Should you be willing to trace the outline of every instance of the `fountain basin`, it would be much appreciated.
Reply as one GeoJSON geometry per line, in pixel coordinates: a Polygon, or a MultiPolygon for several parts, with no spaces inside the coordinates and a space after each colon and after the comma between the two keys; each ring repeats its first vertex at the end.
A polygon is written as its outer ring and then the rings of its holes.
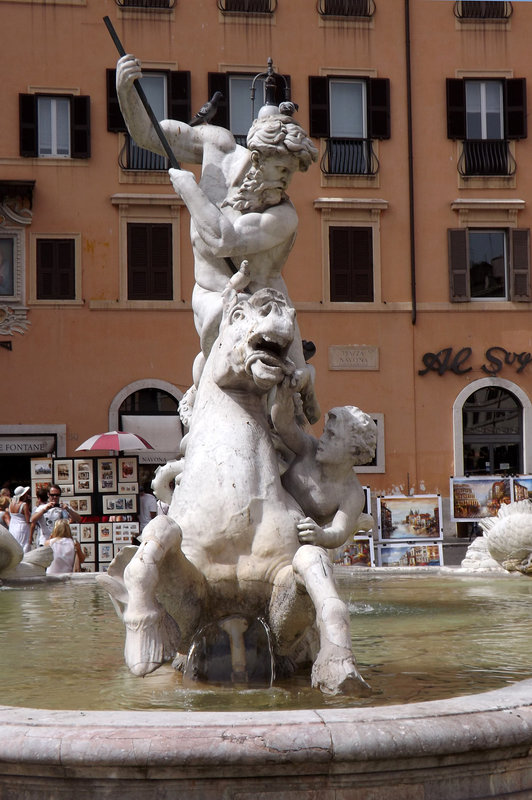
{"type": "MultiPolygon", "coordinates": [[[[532,791],[532,679],[492,691],[436,701],[398,705],[282,711],[216,712],[132,711],[69,711],[0,706],[0,797],[28,800],[66,798],[151,798],[155,800],[231,798],[260,800],[276,796],[296,800],[378,800],[393,797],[462,800],[489,797],[524,797],[523,792],[532,791]]],[[[61,661],[58,657],[58,675],[61,679],[61,661]]]]}

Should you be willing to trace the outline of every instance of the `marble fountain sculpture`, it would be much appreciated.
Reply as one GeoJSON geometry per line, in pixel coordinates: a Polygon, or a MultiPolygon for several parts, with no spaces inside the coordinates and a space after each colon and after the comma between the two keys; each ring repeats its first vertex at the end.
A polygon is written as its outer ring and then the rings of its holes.
{"type": "MultiPolygon", "coordinates": [[[[169,514],[149,524],[140,548],[125,548],[102,579],[126,628],[125,660],[134,674],[145,675],[167,660],[184,656],[199,630],[218,620],[228,637],[233,680],[242,685],[249,667],[244,638],[258,616],[272,646],[275,664],[287,667],[312,662],[310,681],[324,694],[363,693],[369,689],[356,666],[347,625],[347,611],[336,590],[327,550],[344,541],[354,528],[363,503],[351,466],[374,446],[374,432],[365,415],[350,408],[329,411],[323,436],[317,442],[298,425],[303,417],[313,422],[320,416],[311,369],[305,363],[297,322],[281,273],[296,234],[297,216],[285,193],[292,172],[307,168],[316,157],[315,148],[290,115],[290,106],[265,109],[249,132],[248,149],[238,146],[229,132],[206,123],[193,128],[176,122],[162,123],[168,140],[181,161],[203,165],[200,183],[187,171],[170,170],[172,183],[190,211],[196,273],[193,308],[202,349],[194,364],[193,387],[181,409],[190,415],[183,457],[157,476],[163,492],[174,479],[169,514]]],[[[268,800],[277,796],[289,800],[383,800],[393,795],[410,800],[531,797],[532,786],[532,679],[500,690],[446,700],[403,705],[264,712],[76,711],[0,707],[0,797],[15,800],[93,799],[172,800],[268,800]]],[[[118,97],[132,137],[142,146],[164,154],[136,97],[133,81],[140,76],[140,64],[128,55],[117,63],[118,97]]]]}
{"type": "MultiPolygon", "coordinates": [[[[191,303],[202,349],[194,363],[194,383],[189,395],[189,429],[182,446],[182,462],[165,470],[166,478],[177,482],[169,502],[168,516],[155,517],[144,530],[140,549],[124,548],[101,578],[124,621],[126,630],[125,660],[132,672],[144,676],[172,658],[190,675],[186,659],[197,634],[204,639],[206,626],[215,622],[223,632],[216,643],[217,658],[225,640],[232,662],[228,675],[246,683],[246,632],[256,619],[264,622],[263,659],[273,652],[272,672],[312,663],[312,685],[329,694],[366,692],[370,689],[358,671],[352,650],[348,609],[337,593],[327,549],[340,547],[355,530],[365,500],[352,466],[373,458],[377,430],[370,417],[354,407],[332,409],[319,442],[301,429],[297,417],[316,422],[319,416],[312,369],[306,364],[294,309],[281,273],[294,242],[298,215],[284,192],[294,171],[305,171],[318,156],[314,145],[291,115],[295,106],[285,102],[283,111],[267,102],[248,133],[248,148],[238,145],[229,130],[209,124],[190,126],[171,120],[161,126],[178,160],[203,164],[200,182],[187,170],[170,169],[172,184],[190,212],[196,283],[191,303]],[[278,448],[290,456],[281,477],[278,448]]],[[[141,75],[138,59],[125,55],[117,66],[117,89],[122,111],[134,139],[145,148],[162,150],[133,84],[141,75]]],[[[201,674],[212,674],[207,662],[201,674]]]]}

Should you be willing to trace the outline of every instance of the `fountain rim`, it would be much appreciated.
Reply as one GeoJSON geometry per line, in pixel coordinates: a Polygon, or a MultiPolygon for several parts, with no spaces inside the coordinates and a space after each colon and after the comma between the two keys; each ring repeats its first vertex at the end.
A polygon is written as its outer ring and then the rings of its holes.
{"type": "MultiPolygon", "coordinates": [[[[490,782],[494,774],[507,775],[510,768],[519,782],[523,764],[528,765],[532,744],[532,678],[488,692],[402,705],[272,711],[108,711],[56,710],[0,706],[0,787],[16,780],[21,785],[82,779],[86,788],[103,783],[109,787],[109,798],[122,797],[122,781],[147,781],[146,797],[155,797],[160,781],[195,787],[198,781],[208,781],[217,786],[240,785],[243,778],[255,786],[272,786],[272,781],[315,781],[318,786],[330,786],[331,775],[351,786],[388,785],[402,775],[410,781],[446,780],[449,774],[484,776],[490,782]]],[[[447,568],[448,575],[485,577],[494,573],[447,568]]],[[[435,574],[446,568],[406,568],[409,575],[435,574]]],[[[86,575],[65,577],[84,580],[86,575]]],[[[382,568],[387,575],[392,568],[382,568]]]]}

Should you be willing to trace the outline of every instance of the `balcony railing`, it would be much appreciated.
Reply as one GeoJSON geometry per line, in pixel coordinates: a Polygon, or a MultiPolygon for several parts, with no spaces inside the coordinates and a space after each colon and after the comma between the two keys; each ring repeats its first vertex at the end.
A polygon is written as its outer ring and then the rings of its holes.
{"type": "Polygon", "coordinates": [[[454,12],[456,17],[461,20],[484,20],[505,21],[509,19],[513,12],[512,2],[508,2],[504,0],[457,0],[454,5],[454,12]]]}
{"type": "Polygon", "coordinates": [[[277,0],[217,0],[218,8],[224,13],[257,14],[273,14],[277,5],[277,0]]]}
{"type": "Polygon", "coordinates": [[[476,140],[468,139],[463,142],[463,150],[458,162],[458,171],[463,177],[474,176],[511,176],[515,174],[516,168],[516,163],[510,151],[508,140],[476,140]]]}
{"type": "Polygon", "coordinates": [[[318,0],[317,8],[320,15],[325,16],[353,17],[370,18],[374,15],[376,6],[374,0],[318,0]]]}
{"type": "Polygon", "coordinates": [[[140,147],[133,141],[129,135],[126,135],[126,140],[119,156],[119,164],[121,168],[125,170],[164,171],[168,170],[168,160],[167,158],[140,147]]]}
{"type": "Polygon", "coordinates": [[[173,8],[175,4],[175,0],[115,0],[117,5],[123,8],[159,9],[169,9],[173,8]]]}
{"type": "Polygon", "coordinates": [[[372,147],[372,141],[368,139],[341,139],[335,138],[326,140],[326,147],[320,164],[322,172],[329,175],[375,175],[378,171],[379,163],[372,147]]]}

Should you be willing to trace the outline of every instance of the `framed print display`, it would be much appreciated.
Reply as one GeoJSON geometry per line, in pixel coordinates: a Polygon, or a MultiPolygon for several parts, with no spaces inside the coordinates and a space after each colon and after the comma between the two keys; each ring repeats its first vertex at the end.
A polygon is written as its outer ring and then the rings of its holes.
{"type": "Polygon", "coordinates": [[[93,483],[93,464],[91,459],[74,459],[74,485],[76,494],[92,493],[94,488],[93,483]]]}
{"type": "Polygon", "coordinates": [[[523,475],[519,476],[512,477],[512,501],[517,502],[523,500],[532,500],[532,475],[523,475]]]}
{"type": "Polygon", "coordinates": [[[52,481],[52,458],[40,458],[38,459],[31,459],[31,479],[43,481],[48,481],[48,486],[52,481]]]}
{"type": "Polygon", "coordinates": [[[90,562],[86,559],[83,563],[82,567],[82,571],[85,572],[95,572],[95,564],[94,562],[90,562]]]}
{"type": "Polygon", "coordinates": [[[48,490],[51,484],[51,479],[50,481],[40,480],[35,480],[31,479],[31,490],[32,496],[33,506],[36,506],[37,497],[37,493],[41,490],[48,490]]]}
{"type": "Polygon", "coordinates": [[[496,516],[501,505],[510,503],[512,499],[511,479],[506,477],[493,476],[451,477],[450,482],[451,520],[456,522],[465,521],[476,521],[488,517],[496,516]]]}
{"type": "Polygon", "coordinates": [[[102,496],[103,514],[129,513],[136,513],[137,509],[137,497],[134,495],[106,495],[102,496]]]}
{"type": "Polygon", "coordinates": [[[378,526],[380,540],[410,539],[428,539],[443,538],[441,495],[424,495],[402,496],[393,495],[377,498],[378,526]]]}
{"type": "Polygon", "coordinates": [[[92,512],[92,500],[91,496],[78,496],[69,498],[68,505],[75,511],[79,514],[86,515],[90,515],[92,512]]]}
{"type": "Polygon", "coordinates": [[[138,476],[137,457],[122,457],[118,459],[118,482],[138,482],[138,476]]]}
{"type": "Polygon", "coordinates": [[[62,484],[61,487],[61,498],[70,497],[74,496],[75,492],[74,491],[74,486],[71,484],[62,484]]]}
{"type": "Polygon", "coordinates": [[[98,490],[100,492],[117,492],[116,458],[101,458],[97,460],[98,490]]]}
{"type": "Polygon", "coordinates": [[[95,562],[95,544],[86,542],[80,542],[81,549],[85,556],[85,560],[89,562],[95,562]]]}
{"type": "Polygon", "coordinates": [[[135,483],[118,483],[118,492],[120,495],[131,494],[139,494],[139,487],[138,483],[134,482],[135,483]]]}
{"type": "Polygon", "coordinates": [[[390,542],[377,545],[378,555],[378,566],[398,567],[443,566],[443,550],[441,542],[430,542],[426,541],[420,542],[410,541],[412,542],[390,542]]]}
{"type": "Polygon", "coordinates": [[[347,542],[343,547],[339,549],[335,563],[339,565],[354,567],[368,567],[375,566],[375,557],[373,540],[371,536],[354,536],[352,540],[347,542]]]}
{"type": "Polygon", "coordinates": [[[113,527],[112,523],[108,522],[106,523],[98,523],[98,541],[113,541],[113,527]]]}
{"type": "Polygon", "coordinates": [[[95,542],[95,523],[79,523],[79,538],[80,542],[95,542]]]}
{"type": "Polygon", "coordinates": [[[114,556],[114,550],[112,542],[107,543],[98,543],[98,557],[100,562],[105,561],[111,561],[114,556]]]}
{"type": "Polygon", "coordinates": [[[54,482],[59,485],[66,484],[73,484],[73,469],[72,460],[68,459],[56,459],[54,462],[54,482]]]}
{"type": "Polygon", "coordinates": [[[69,523],[70,530],[73,538],[77,538],[79,542],[80,534],[80,527],[79,523],[69,523]]]}

